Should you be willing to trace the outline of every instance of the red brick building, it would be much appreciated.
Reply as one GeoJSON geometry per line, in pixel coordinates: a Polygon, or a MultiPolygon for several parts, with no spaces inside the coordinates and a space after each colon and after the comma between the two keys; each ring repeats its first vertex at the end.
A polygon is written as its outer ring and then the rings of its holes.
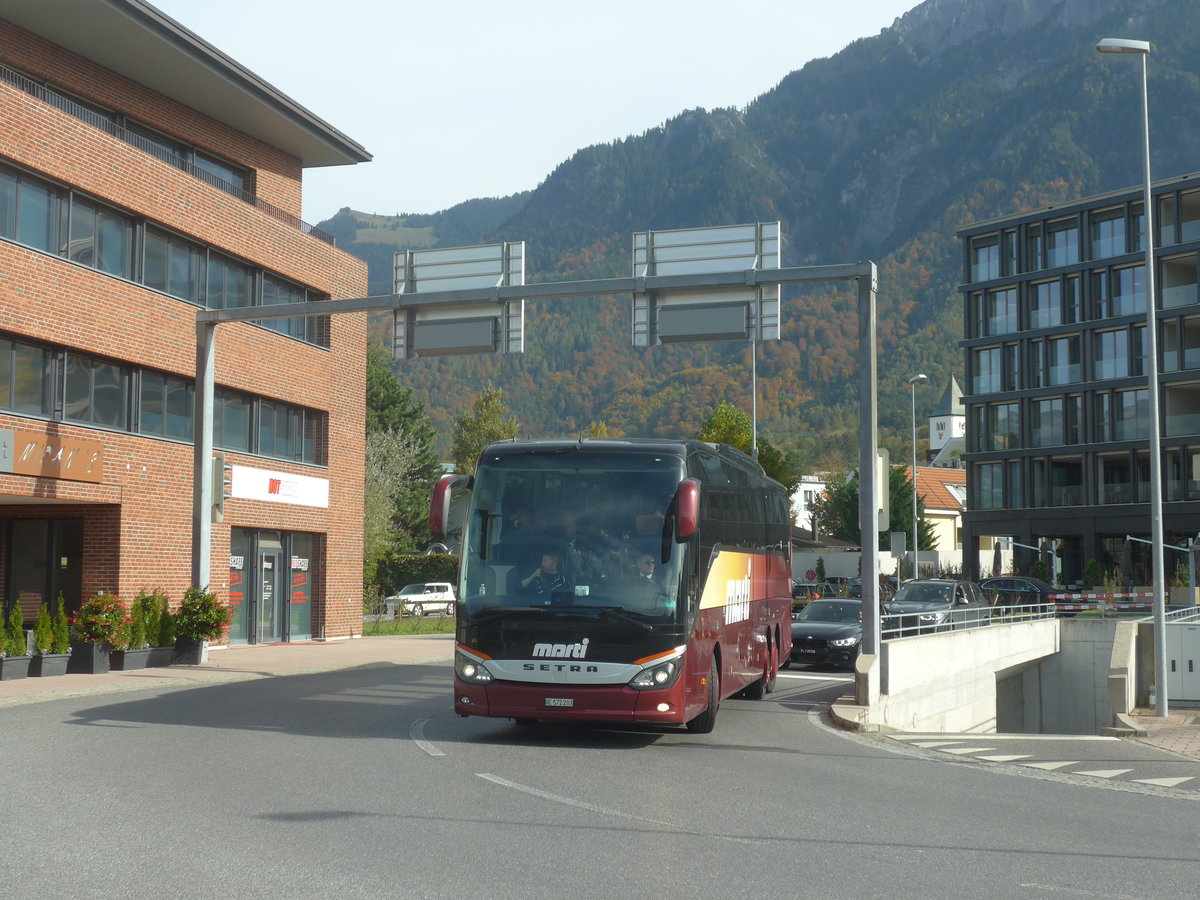
{"type": "MultiPolygon", "coordinates": [[[[362,147],[154,8],[138,0],[6,0],[0,10],[0,476],[0,579],[5,609],[19,601],[29,622],[42,601],[77,608],[83,597],[110,590],[128,601],[142,589],[162,589],[177,602],[191,581],[194,405],[197,310],[365,296],[367,267],[300,220],[303,169],[369,161],[362,147]]],[[[236,606],[231,641],[256,642],[342,637],[361,631],[361,598],[366,314],[222,324],[217,330],[214,443],[232,469],[232,493],[212,534],[210,588],[236,606]]]]}

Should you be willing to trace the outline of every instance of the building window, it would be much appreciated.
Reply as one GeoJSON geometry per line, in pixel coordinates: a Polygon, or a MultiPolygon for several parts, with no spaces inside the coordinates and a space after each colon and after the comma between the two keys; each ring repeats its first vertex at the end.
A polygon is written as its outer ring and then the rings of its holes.
{"type": "Polygon", "coordinates": [[[1148,390],[1142,389],[1116,392],[1114,404],[1114,439],[1121,440],[1147,439],[1149,435],[1149,415],[1148,390]]]}
{"type": "Polygon", "coordinates": [[[985,449],[991,450],[1014,449],[1021,447],[1019,404],[1015,403],[994,404],[989,407],[989,426],[987,434],[989,444],[985,449]]]}
{"type": "Polygon", "coordinates": [[[971,280],[975,282],[991,280],[1000,277],[1000,244],[998,235],[990,235],[985,237],[976,238],[971,241],[971,280]]]}
{"type": "Polygon", "coordinates": [[[1084,504],[1084,495],[1082,475],[1082,460],[1076,457],[1070,458],[1053,458],[1050,463],[1050,493],[1053,506],[1076,506],[1084,504]]]}
{"type": "Polygon", "coordinates": [[[1028,295],[1029,310],[1028,327],[1032,329],[1042,329],[1062,324],[1062,293],[1060,280],[1030,284],[1028,295]]]}
{"type": "Polygon", "coordinates": [[[978,349],[972,351],[972,367],[973,371],[972,386],[972,393],[977,394],[995,393],[1001,391],[1001,350],[998,346],[978,349]]]}
{"type": "Polygon", "coordinates": [[[1047,267],[1056,267],[1070,265],[1079,262],[1079,232],[1078,223],[1075,218],[1070,218],[1047,223],[1045,250],[1047,267]]]}
{"type": "Polygon", "coordinates": [[[232,309],[252,306],[252,295],[253,273],[248,267],[230,258],[210,252],[207,269],[207,286],[206,305],[212,309],[232,309]]]}
{"type": "Polygon", "coordinates": [[[1191,316],[1180,319],[1163,319],[1162,324],[1163,331],[1162,344],[1163,371],[1168,372],[1189,369],[1200,368],[1200,316],[1191,316]]]}
{"type": "Polygon", "coordinates": [[[1112,299],[1112,315],[1119,316],[1146,312],[1144,264],[1120,269],[1114,270],[1112,281],[1113,294],[1112,299]]]}
{"type": "Polygon", "coordinates": [[[1181,242],[1200,240],[1200,190],[1193,190],[1182,193],[1180,197],[1180,216],[1181,242]]]}
{"type": "Polygon", "coordinates": [[[1064,443],[1070,445],[1083,443],[1083,395],[1075,394],[1067,396],[1064,411],[1064,443]]]}
{"type": "Polygon", "coordinates": [[[17,186],[16,221],[15,237],[18,242],[47,253],[58,253],[59,236],[65,209],[60,193],[47,185],[21,178],[17,186]]]}
{"type": "Polygon", "coordinates": [[[213,445],[230,450],[238,450],[249,453],[250,447],[251,399],[246,396],[219,388],[215,390],[214,402],[213,445]]]}
{"type": "Polygon", "coordinates": [[[76,198],[71,202],[70,217],[70,238],[68,246],[68,258],[77,263],[123,278],[130,278],[133,240],[133,224],[132,219],[76,198]]]}
{"type": "Polygon", "coordinates": [[[1048,384],[1057,386],[1077,383],[1081,380],[1080,361],[1080,339],[1077,334],[1063,337],[1046,340],[1048,384]]]}
{"type": "Polygon", "coordinates": [[[193,303],[200,303],[202,296],[202,275],[204,263],[204,250],[197,245],[147,226],[145,230],[143,273],[143,283],[149,287],[193,303]]]}
{"type": "Polygon", "coordinates": [[[0,342],[0,407],[16,413],[44,416],[50,415],[52,406],[50,402],[53,367],[53,358],[46,349],[3,338],[0,342]]]}
{"type": "Polygon", "coordinates": [[[1174,384],[1166,386],[1164,400],[1164,419],[1165,435],[1172,436],[1195,435],[1200,434],[1200,383],[1174,384]]]}
{"type": "Polygon", "coordinates": [[[1003,465],[1000,461],[975,464],[975,481],[978,486],[976,492],[976,503],[978,509],[1003,509],[1004,504],[1003,465]]]}
{"type": "Polygon", "coordinates": [[[1025,227],[1026,262],[1025,271],[1030,272],[1039,270],[1043,267],[1042,238],[1042,227],[1037,224],[1032,224],[1025,227]]]}
{"type": "MultiPolygon", "coordinates": [[[[263,280],[262,305],[269,305],[307,302],[309,298],[304,288],[266,274],[263,280]]],[[[267,320],[260,322],[264,327],[302,340],[307,339],[309,325],[316,325],[316,319],[308,319],[304,317],[267,320]]]]}
{"type": "Polygon", "coordinates": [[[1093,438],[1095,442],[1100,443],[1110,442],[1113,438],[1113,421],[1111,395],[1107,392],[1101,392],[1093,395],[1093,438]]]}
{"type": "Polygon", "coordinates": [[[1098,499],[1101,504],[1122,504],[1135,502],[1134,478],[1129,453],[1099,454],[1096,458],[1096,467],[1098,483],[1098,499]]]}
{"type": "Polygon", "coordinates": [[[1189,306],[1197,303],[1197,277],[1196,254],[1191,253],[1181,256],[1162,260],[1162,280],[1161,295],[1163,308],[1189,306]]]}
{"type": "Polygon", "coordinates": [[[1093,335],[1094,371],[1093,376],[1095,380],[1105,380],[1129,376],[1129,361],[1128,332],[1124,329],[1098,332],[1093,335]]]}
{"type": "Polygon", "coordinates": [[[129,427],[128,413],[129,373],[123,367],[97,359],[66,353],[64,369],[64,419],[125,430],[129,427]]]}
{"type": "Polygon", "coordinates": [[[1009,288],[986,292],[984,314],[982,322],[984,335],[996,335],[1012,333],[1018,331],[1018,305],[1016,288],[1009,288]]]}
{"type": "Polygon", "coordinates": [[[1123,208],[1092,212],[1090,219],[1090,258],[1094,260],[1104,259],[1109,257],[1123,255],[1126,251],[1125,221],[1123,208]]]}
{"type": "Polygon", "coordinates": [[[1051,398],[1032,401],[1031,446],[1036,447],[1058,446],[1064,444],[1064,398],[1051,398]]]}
{"type": "Polygon", "coordinates": [[[1003,364],[1001,374],[1001,390],[1010,391],[1019,389],[1019,383],[1020,367],[1019,363],[1020,345],[1016,343],[1004,344],[1002,351],[1003,357],[1003,364]]]}
{"type": "Polygon", "coordinates": [[[139,433],[191,441],[194,434],[193,422],[194,394],[191,383],[180,378],[144,371],[140,375],[138,426],[139,433]]]}

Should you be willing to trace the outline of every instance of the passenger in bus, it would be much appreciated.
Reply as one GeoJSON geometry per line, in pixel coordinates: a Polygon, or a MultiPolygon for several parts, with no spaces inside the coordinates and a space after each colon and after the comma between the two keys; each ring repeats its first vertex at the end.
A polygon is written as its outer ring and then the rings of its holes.
{"type": "Polygon", "coordinates": [[[567,590],[569,586],[568,579],[562,570],[562,557],[560,553],[551,551],[542,553],[540,565],[527,575],[519,580],[520,589],[525,594],[542,598],[549,602],[555,592],[567,590]]]}

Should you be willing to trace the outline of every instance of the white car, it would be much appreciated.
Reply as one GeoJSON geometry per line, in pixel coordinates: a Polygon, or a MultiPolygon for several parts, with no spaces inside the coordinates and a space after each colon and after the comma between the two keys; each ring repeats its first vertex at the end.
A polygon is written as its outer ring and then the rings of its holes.
{"type": "Polygon", "coordinates": [[[450,583],[417,583],[404,586],[399,593],[384,599],[395,615],[454,615],[455,599],[453,588],[450,583]]]}

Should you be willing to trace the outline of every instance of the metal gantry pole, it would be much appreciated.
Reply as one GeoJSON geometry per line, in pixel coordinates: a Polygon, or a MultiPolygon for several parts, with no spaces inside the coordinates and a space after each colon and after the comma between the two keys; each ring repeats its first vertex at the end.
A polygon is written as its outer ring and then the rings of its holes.
{"type": "Polygon", "coordinates": [[[196,326],[197,337],[196,378],[194,393],[193,447],[194,451],[193,494],[193,537],[191,585],[201,589],[209,585],[211,577],[211,549],[213,478],[212,468],[216,322],[198,322],[196,326]]]}
{"type": "MultiPolygon", "coordinates": [[[[881,650],[881,620],[879,598],[879,502],[882,495],[877,463],[878,445],[876,324],[876,303],[877,271],[874,263],[869,263],[869,272],[858,279],[859,413],[860,440],[859,444],[860,530],[862,594],[863,653],[871,657],[878,656],[881,650]]],[[[878,673],[856,682],[856,698],[859,705],[872,705],[878,694],[878,673]]]]}

